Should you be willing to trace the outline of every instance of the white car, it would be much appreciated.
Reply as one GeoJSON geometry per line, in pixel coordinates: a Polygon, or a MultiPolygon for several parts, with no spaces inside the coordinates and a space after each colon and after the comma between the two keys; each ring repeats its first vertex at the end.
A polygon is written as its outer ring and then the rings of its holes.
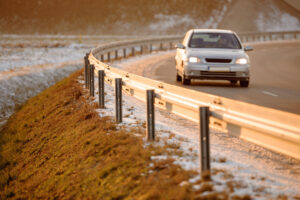
{"type": "Polygon", "coordinates": [[[191,79],[203,79],[224,80],[228,80],[235,85],[239,81],[241,87],[248,87],[250,76],[249,71],[250,65],[249,58],[245,51],[253,50],[253,48],[249,46],[244,48],[237,34],[232,31],[215,29],[192,29],[187,32],[182,43],[176,45],[176,54],[175,58],[176,62],[176,69],[177,73],[176,78],[177,81],[182,81],[183,84],[188,85],[191,83],[191,79]]]}

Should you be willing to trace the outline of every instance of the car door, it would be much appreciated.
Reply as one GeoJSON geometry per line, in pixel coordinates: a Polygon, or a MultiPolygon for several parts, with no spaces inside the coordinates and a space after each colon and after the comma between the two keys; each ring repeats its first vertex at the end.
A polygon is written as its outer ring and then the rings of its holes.
{"type": "Polygon", "coordinates": [[[187,42],[190,36],[190,32],[192,31],[188,31],[185,36],[182,43],[185,47],[185,49],[183,49],[177,48],[176,51],[175,62],[176,60],[176,68],[179,73],[182,74],[183,68],[182,62],[183,62],[186,52],[186,48],[187,48],[186,44],[189,42],[187,42]]]}

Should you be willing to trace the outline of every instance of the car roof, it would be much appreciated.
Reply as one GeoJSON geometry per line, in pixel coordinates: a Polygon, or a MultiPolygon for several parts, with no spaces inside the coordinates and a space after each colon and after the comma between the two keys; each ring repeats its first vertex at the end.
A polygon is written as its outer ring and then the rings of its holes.
{"type": "Polygon", "coordinates": [[[213,33],[234,33],[234,32],[230,30],[216,29],[193,29],[189,30],[192,32],[196,32],[196,33],[200,32],[213,33]]]}

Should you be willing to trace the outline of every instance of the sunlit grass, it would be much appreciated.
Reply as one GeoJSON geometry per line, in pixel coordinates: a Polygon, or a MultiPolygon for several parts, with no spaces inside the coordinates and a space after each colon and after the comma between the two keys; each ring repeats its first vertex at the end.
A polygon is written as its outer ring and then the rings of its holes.
{"type": "Polygon", "coordinates": [[[145,146],[142,138],[134,136],[134,134],[144,135],[144,129],[137,128],[131,129],[130,133],[124,130],[118,130],[117,126],[111,118],[107,117],[100,118],[95,110],[95,105],[86,103],[87,96],[77,81],[77,76],[83,72],[78,72],[31,99],[12,116],[1,132],[0,189],[0,199],[12,198],[39,198],[43,199],[50,198],[68,199],[72,198],[107,199],[178,199],[191,198],[195,195],[190,184],[179,186],[181,182],[186,181],[193,176],[195,172],[185,170],[174,164],[172,159],[158,160],[151,160],[151,156],[165,154],[167,147],[155,147],[151,145],[145,146]]]}
{"type": "MultiPolygon", "coordinates": [[[[175,159],[189,157],[193,159],[197,157],[191,148],[185,153],[180,146],[184,139],[179,139],[178,143],[174,142],[177,136],[171,133],[165,137],[157,137],[154,143],[146,143],[143,138],[145,137],[145,122],[137,121],[137,126],[128,128],[124,125],[120,126],[110,117],[100,117],[96,111],[97,104],[91,103],[92,98],[88,96],[88,91],[84,90],[78,80],[82,79],[82,71],[79,71],[36,96],[28,100],[9,120],[0,133],[0,199],[135,199],[251,199],[251,195],[245,194],[239,195],[235,193],[237,189],[244,189],[248,186],[234,179],[234,176],[225,170],[212,168],[211,173],[205,173],[199,176],[197,172],[190,170],[184,170],[181,166],[174,164],[175,159]],[[216,190],[216,185],[222,185],[222,190],[216,190]],[[214,180],[213,176],[219,176],[218,182],[214,180]],[[194,181],[195,177],[199,177],[194,181]]],[[[216,162],[222,163],[227,162],[226,158],[217,158],[216,162]]],[[[260,193],[264,194],[264,188],[258,188],[260,193]]],[[[285,195],[279,198],[284,199],[285,195]]]]}

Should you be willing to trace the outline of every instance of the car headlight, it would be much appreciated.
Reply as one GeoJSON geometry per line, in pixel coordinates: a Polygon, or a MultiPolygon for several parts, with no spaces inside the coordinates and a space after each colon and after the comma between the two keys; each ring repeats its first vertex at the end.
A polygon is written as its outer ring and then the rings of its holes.
{"type": "Polygon", "coordinates": [[[236,64],[243,64],[241,65],[246,64],[248,63],[248,60],[245,58],[240,58],[236,60],[236,64]]]}
{"type": "Polygon", "coordinates": [[[196,63],[201,61],[200,58],[194,57],[189,57],[189,62],[192,63],[196,63]]]}

